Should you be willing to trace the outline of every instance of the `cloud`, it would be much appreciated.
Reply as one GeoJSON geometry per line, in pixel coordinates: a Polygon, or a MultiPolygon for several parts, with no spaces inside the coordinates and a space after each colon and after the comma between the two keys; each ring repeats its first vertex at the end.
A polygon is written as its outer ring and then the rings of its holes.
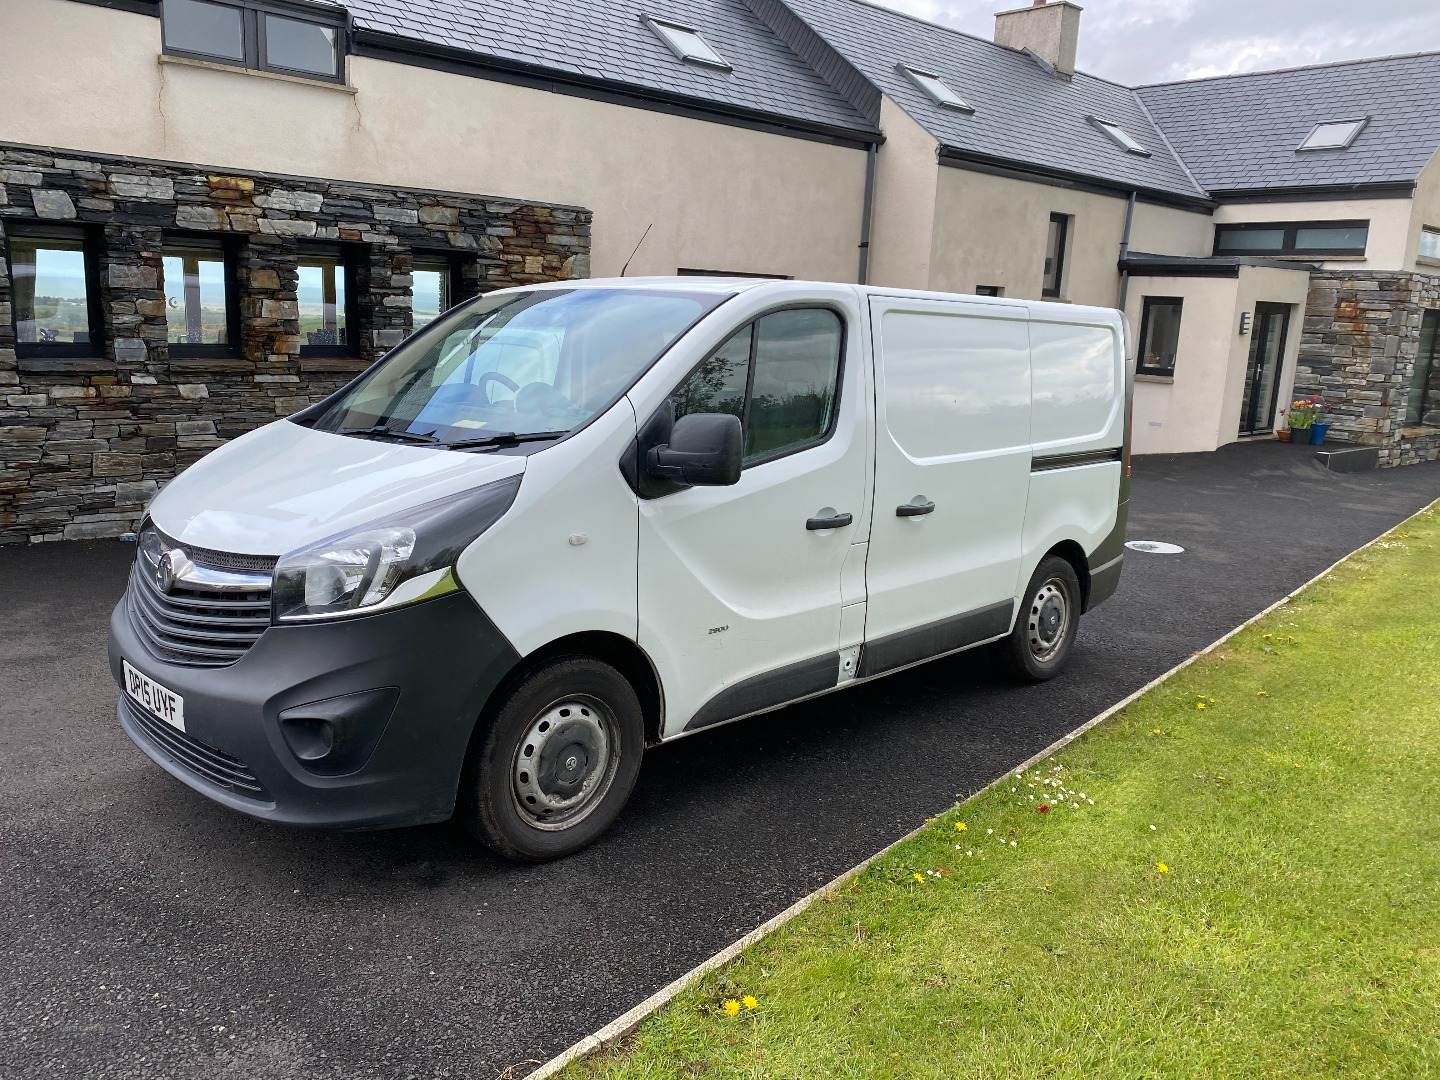
{"type": "MultiPolygon", "coordinates": [[[[1078,63],[1084,70],[1131,85],[1417,51],[1440,50],[1440,5],[1426,0],[1367,0],[1360,18],[1353,0],[1088,0],[1082,20],[1078,63]]],[[[987,38],[993,35],[993,11],[1023,4],[1023,0],[871,0],[878,3],[987,38]]]]}

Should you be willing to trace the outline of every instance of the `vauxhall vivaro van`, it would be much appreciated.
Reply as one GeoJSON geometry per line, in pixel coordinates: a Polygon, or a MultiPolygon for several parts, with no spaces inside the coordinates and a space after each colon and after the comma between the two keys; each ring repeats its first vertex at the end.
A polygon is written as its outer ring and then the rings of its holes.
{"type": "Polygon", "coordinates": [[[1080,614],[1112,594],[1119,579],[1128,492],[1128,380],[1122,317],[1113,310],[832,284],[679,278],[576,282],[496,291],[460,306],[415,335],[331,398],[217,449],[162,490],[142,525],[130,587],[113,614],[109,649],[123,730],[162,768],[224,805],[273,822],[368,828],[446,819],[458,810],[475,835],[508,857],[540,860],[576,851],[614,820],[635,782],[644,748],[988,642],[1031,681],[1058,673],[1074,645],[1080,614]]]}

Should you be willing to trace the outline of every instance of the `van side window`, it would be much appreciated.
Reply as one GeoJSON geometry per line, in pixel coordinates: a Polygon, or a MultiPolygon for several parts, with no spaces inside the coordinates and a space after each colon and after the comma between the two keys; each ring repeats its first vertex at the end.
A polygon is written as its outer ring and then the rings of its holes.
{"type": "Polygon", "coordinates": [[[821,440],[829,432],[835,407],[844,327],[836,312],[820,308],[784,310],[767,315],[729,337],[671,396],[676,418],[694,412],[723,412],[741,417],[744,430],[745,464],[754,464],[821,440]]]}

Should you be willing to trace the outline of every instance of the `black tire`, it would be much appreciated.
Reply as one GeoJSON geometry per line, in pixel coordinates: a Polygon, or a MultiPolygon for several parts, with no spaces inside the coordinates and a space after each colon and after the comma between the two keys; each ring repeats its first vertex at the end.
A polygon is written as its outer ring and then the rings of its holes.
{"type": "Polygon", "coordinates": [[[638,775],[645,745],[643,713],[633,686],[615,668],[589,657],[573,656],[552,659],[519,679],[489,715],[467,769],[461,795],[462,818],[471,835],[502,856],[516,861],[541,862],[565,857],[592,843],[615,819],[630,795],[638,775]]]}
{"type": "Polygon", "coordinates": [[[1063,669],[1074,646],[1083,604],[1081,587],[1074,568],[1068,561],[1057,556],[1047,556],[1038,566],[1026,589],[1014,628],[1002,647],[1013,674],[1022,681],[1041,682],[1054,677],[1063,669]],[[1063,604],[1056,602],[1057,595],[1063,596],[1063,604]]]}

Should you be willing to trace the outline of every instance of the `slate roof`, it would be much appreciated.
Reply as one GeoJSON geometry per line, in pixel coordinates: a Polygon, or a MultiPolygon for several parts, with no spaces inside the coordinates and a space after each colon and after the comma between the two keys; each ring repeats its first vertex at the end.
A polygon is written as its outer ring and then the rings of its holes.
{"type": "Polygon", "coordinates": [[[1192,198],[1206,197],[1161,136],[1132,89],[1079,72],[1068,82],[1046,71],[1029,56],[977,37],[857,0],[785,0],[785,4],[944,146],[968,154],[1089,177],[1114,185],[1131,186],[1192,198]],[[938,74],[976,110],[970,116],[939,106],[896,68],[900,63],[938,74]],[[1126,152],[1086,120],[1090,114],[1119,124],[1152,154],[1147,158],[1126,152]]]}
{"type": "Polygon", "coordinates": [[[874,126],[755,17],[742,0],[447,0],[345,0],[357,29],[384,33],[415,41],[648,91],[694,99],[702,106],[714,103],[812,125],[842,129],[862,137],[874,134],[874,126]],[[698,30],[734,68],[728,74],[679,60],[641,19],[642,15],[685,24],[698,30]]]}
{"type": "Polygon", "coordinates": [[[1140,87],[1139,95],[1201,183],[1213,191],[1403,182],[1414,181],[1440,146],[1440,52],[1357,61],[1140,87]],[[1317,122],[1363,117],[1371,119],[1354,143],[1345,150],[1294,152],[1317,122]]]}

